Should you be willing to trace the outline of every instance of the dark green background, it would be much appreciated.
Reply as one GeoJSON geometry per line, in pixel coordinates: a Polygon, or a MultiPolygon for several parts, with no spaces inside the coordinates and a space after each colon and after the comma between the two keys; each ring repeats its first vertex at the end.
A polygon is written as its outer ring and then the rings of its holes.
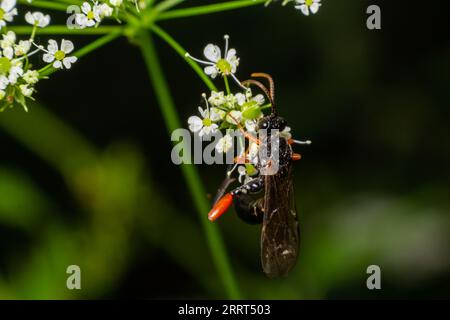
{"type": "MultiPolygon", "coordinates": [[[[313,140],[313,146],[298,149],[305,158],[296,164],[295,186],[302,231],[302,242],[298,264],[290,276],[281,280],[268,280],[261,272],[259,262],[259,227],[243,224],[231,211],[218,222],[244,298],[386,298],[449,297],[450,265],[449,111],[450,53],[447,3],[443,1],[324,1],[317,16],[305,17],[291,6],[283,7],[276,3],[267,8],[261,6],[211,15],[164,22],[159,24],[195,56],[200,57],[204,46],[210,42],[222,45],[224,34],[229,34],[241,60],[237,75],[241,80],[258,71],[272,74],[276,82],[279,113],[287,119],[296,138],[313,140]],[[369,4],[379,4],[382,9],[382,30],[370,31],[366,28],[366,9],[369,4]],[[382,272],[382,291],[366,290],[366,267],[372,264],[380,265],[382,272]]],[[[226,298],[193,205],[179,169],[170,162],[170,137],[164,126],[139,49],[123,38],[82,59],[68,72],[59,72],[39,84],[37,98],[42,105],[32,106],[28,115],[19,108],[0,114],[0,298],[226,298]],[[81,265],[83,290],[73,293],[65,288],[65,268],[71,264],[81,265]]],[[[196,112],[201,93],[208,90],[186,64],[164,43],[156,39],[157,48],[182,121],[196,112]]],[[[206,189],[214,193],[224,174],[225,166],[198,166],[206,189]]],[[[71,36],[78,48],[92,39],[71,36]]],[[[201,4],[205,1],[187,1],[186,5],[201,4]]]]}

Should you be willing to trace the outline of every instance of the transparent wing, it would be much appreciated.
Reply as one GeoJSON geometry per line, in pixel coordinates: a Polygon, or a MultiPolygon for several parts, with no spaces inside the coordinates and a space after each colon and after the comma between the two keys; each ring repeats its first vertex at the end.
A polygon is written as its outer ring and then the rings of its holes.
{"type": "Polygon", "coordinates": [[[265,189],[265,196],[264,215],[261,238],[261,258],[263,270],[267,276],[272,277],[284,276],[292,269],[296,262],[297,258],[299,243],[299,230],[296,207],[295,206],[292,174],[293,168],[291,163],[284,167],[275,175],[270,175],[266,176],[265,189]]]}

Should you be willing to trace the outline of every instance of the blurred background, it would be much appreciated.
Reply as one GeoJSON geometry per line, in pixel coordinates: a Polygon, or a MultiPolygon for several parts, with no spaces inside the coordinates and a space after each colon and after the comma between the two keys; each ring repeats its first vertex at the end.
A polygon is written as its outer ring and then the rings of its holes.
{"type": "MultiPolygon", "coordinates": [[[[296,199],[302,233],[298,264],[287,279],[268,280],[261,271],[259,253],[260,227],[245,224],[231,211],[218,222],[242,296],[251,299],[450,298],[450,148],[449,108],[450,96],[450,44],[448,36],[448,4],[444,1],[433,2],[433,6],[426,7],[418,1],[324,1],[317,16],[305,17],[291,6],[283,7],[276,3],[267,8],[260,6],[205,16],[161,22],[161,26],[198,58],[207,42],[222,44],[224,34],[229,34],[241,60],[238,77],[245,80],[251,72],[268,72],[276,79],[278,111],[287,119],[296,138],[313,140],[313,146],[296,149],[304,156],[296,165],[295,177],[296,199]],[[371,31],[366,28],[366,9],[369,4],[379,4],[382,11],[382,30],[371,31]],[[366,290],[367,266],[380,265],[382,290],[366,290]]],[[[69,72],[58,72],[38,86],[37,103],[26,113],[19,107],[0,115],[0,299],[151,298],[226,298],[196,212],[180,170],[170,160],[171,142],[160,113],[139,49],[123,37],[80,60],[69,72]],[[73,264],[80,265],[82,272],[82,291],[66,289],[66,267],[73,264]]],[[[181,58],[159,39],[154,40],[180,116],[183,121],[196,112],[201,93],[208,90],[181,58]]],[[[223,178],[225,166],[205,166],[197,167],[207,191],[214,193],[223,178]]],[[[78,49],[93,38],[70,36],[78,49]]],[[[187,6],[200,5],[205,1],[186,1],[187,6]]]]}

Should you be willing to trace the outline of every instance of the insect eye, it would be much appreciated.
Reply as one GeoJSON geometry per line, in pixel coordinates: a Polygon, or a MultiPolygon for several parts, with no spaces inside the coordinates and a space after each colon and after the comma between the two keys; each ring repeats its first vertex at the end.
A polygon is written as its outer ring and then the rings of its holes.
{"type": "Polygon", "coordinates": [[[287,122],[286,120],[281,118],[279,122],[279,131],[283,131],[286,127],[287,126],[287,122]]]}
{"type": "Polygon", "coordinates": [[[258,124],[258,129],[261,130],[268,129],[269,125],[269,121],[265,118],[264,118],[260,120],[258,124]]]}

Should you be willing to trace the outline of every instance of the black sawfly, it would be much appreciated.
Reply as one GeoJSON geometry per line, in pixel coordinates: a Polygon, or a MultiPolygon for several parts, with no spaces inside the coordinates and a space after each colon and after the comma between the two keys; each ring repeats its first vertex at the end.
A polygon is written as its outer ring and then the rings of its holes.
{"type": "MultiPolygon", "coordinates": [[[[294,199],[293,178],[293,161],[298,160],[302,157],[292,151],[292,144],[310,144],[310,141],[299,141],[290,139],[278,134],[277,150],[271,146],[270,131],[281,132],[288,126],[286,120],[277,114],[275,103],[275,94],[274,81],[270,75],[263,73],[253,73],[252,78],[264,78],[268,80],[270,85],[269,90],[260,82],[252,79],[241,82],[245,86],[255,85],[260,88],[270,100],[271,106],[271,114],[260,119],[258,123],[258,130],[267,130],[267,149],[269,153],[278,152],[278,169],[275,174],[258,174],[249,181],[227,193],[227,189],[235,180],[227,175],[215,198],[213,207],[208,216],[211,221],[215,220],[226,211],[234,203],[235,210],[240,218],[249,223],[262,223],[261,236],[261,262],[264,273],[271,278],[286,276],[296,263],[299,249],[300,233],[296,207],[294,199]]],[[[260,160],[256,165],[257,172],[261,172],[263,165],[260,160]]]]}

